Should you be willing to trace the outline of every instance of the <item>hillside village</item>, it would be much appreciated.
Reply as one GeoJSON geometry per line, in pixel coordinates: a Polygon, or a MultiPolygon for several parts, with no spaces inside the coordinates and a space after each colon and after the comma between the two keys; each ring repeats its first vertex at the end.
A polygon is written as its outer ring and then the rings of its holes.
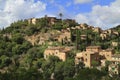
{"type": "MultiPolygon", "coordinates": [[[[120,76],[120,30],[119,32],[120,28],[118,30],[114,29],[110,28],[112,29],[103,30],[99,27],[95,27],[87,24],[85,23],[78,24],[75,20],[71,19],[61,19],[54,17],[50,17],[46,16],[42,18],[32,18],[24,20],[19,21],[11,24],[11,26],[4,29],[0,31],[1,38],[7,42],[4,43],[14,43],[10,45],[12,46],[13,44],[13,47],[7,50],[11,50],[9,54],[1,50],[0,53],[2,52],[1,56],[6,54],[6,58],[10,59],[7,66],[2,66],[1,64],[0,72],[4,73],[5,72],[10,68],[11,70],[11,64],[15,64],[19,67],[25,67],[25,69],[28,69],[35,66],[36,65],[41,65],[37,67],[39,71],[44,73],[44,70],[50,70],[44,67],[49,66],[47,65],[49,61],[54,60],[51,62],[55,62],[55,63],[51,64],[50,69],[52,70],[47,79],[43,79],[43,80],[47,80],[48,78],[56,80],[55,73],[53,68],[51,68],[53,64],[54,64],[54,66],[59,62],[58,59],[60,60],[61,60],[61,64],[69,60],[69,59],[74,61],[70,64],[73,65],[74,62],[74,67],[79,66],[80,68],[82,63],[82,67],[87,68],[95,68],[101,71],[102,71],[102,68],[106,68],[107,67],[108,74],[111,78],[115,75],[116,75],[120,76]],[[19,58],[17,59],[12,57],[15,55],[19,58]],[[29,63],[27,59],[31,60],[29,63]],[[55,59],[52,59],[51,56],[55,58],[55,59]],[[39,57],[37,57],[38,55],[39,52],[39,57]],[[19,63],[19,66],[16,64],[19,63]],[[16,42],[12,42],[12,41],[12,40],[16,42]]],[[[2,64],[4,60],[0,56],[0,58],[2,64]]],[[[78,74],[76,71],[75,73],[71,76],[74,76],[78,74]]],[[[0,48],[3,48],[4,50],[3,46],[0,48]]],[[[59,80],[63,80],[65,79],[61,79],[59,80]]],[[[5,42],[3,41],[2,41],[0,42],[5,42]]]]}
{"type": "MultiPolygon", "coordinates": [[[[71,32],[71,30],[92,30],[94,32],[99,33],[100,38],[103,40],[107,39],[108,38],[113,35],[115,36],[119,36],[120,33],[114,30],[109,29],[107,30],[103,30],[99,27],[95,27],[87,25],[87,24],[84,23],[77,26],[74,26],[70,28],[66,28],[61,30],[60,32],[60,30],[52,31],[48,33],[34,34],[36,35],[29,36],[29,39],[28,37],[27,39],[28,35],[27,37],[26,35],[26,39],[32,43],[34,46],[35,43],[38,44],[43,44],[41,43],[45,44],[43,43],[51,38],[59,42],[63,42],[61,41],[66,39],[65,38],[67,39],[65,40],[69,42],[71,38],[71,34],[70,36],[71,32]],[[36,43],[37,41],[38,43],[36,43]]],[[[51,22],[48,22],[49,26],[51,25],[49,24],[54,25],[56,21],[60,21],[60,19],[56,19],[55,17],[48,17],[48,20],[51,22]]],[[[37,22],[37,19],[35,18],[30,19],[28,20],[28,24],[34,24],[34,26],[37,22]]],[[[85,39],[87,35],[85,34],[80,35],[81,37],[81,39],[85,39]]],[[[117,46],[118,44],[118,42],[112,42],[113,47],[114,46],[117,46]]],[[[74,20],[70,19],[72,20],[69,19],[64,21],[69,22],[67,21],[72,22],[70,21],[74,22],[74,20]]]]}
{"type": "MultiPolygon", "coordinates": [[[[118,67],[118,65],[120,61],[120,54],[115,54],[114,49],[110,47],[110,48],[103,50],[102,51],[101,46],[87,46],[85,51],[83,51],[76,53],[75,60],[75,64],[80,64],[78,63],[82,62],[84,63],[86,67],[90,67],[90,68],[94,66],[94,65],[101,66],[101,67],[106,65],[106,61],[110,61],[112,63],[108,66],[108,70],[110,73],[110,75],[117,74],[119,74],[120,67],[118,67]],[[95,63],[97,64],[94,64],[95,63]]],[[[99,27],[95,27],[87,25],[88,24],[82,23],[84,24],[81,24],[77,26],[69,28],[63,29],[61,31],[57,31],[54,33],[55,32],[51,33],[46,34],[47,38],[36,35],[29,38],[29,40],[27,37],[27,40],[31,42],[34,46],[34,44],[42,45],[46,43],[44,42],[50,39],[51,36],[53,40],[62,43],[62,41],[66,43],[71,43],[71,30],[92,30],[94,32],[98,33],[101,39],[104,40],[108,38],[109,36],[114,35],[119,37],[120,33],[114,30],[109,29],[107,30],[103,30],[99,27]],[[36,39],[38,38],[38,40],[34,40],[36,39]],[[49,34],[51,35],[47,36],[49,34]],[[35,42],[39,41],[38,42],[38,43],[35,42]]],[[[47,59],[50,55],[55,56],[56,56],[63,61],[65,61],[69,54],[68,51],[73,50],[71,49],[75,49],[76,48],[72,48],[65,46],[64,48],[59,46],[55,47],[51,47],[46,49],[44,53],[44,58],[47,59]]],[[[50,20],[49,24],[55,24],[55,22],[59,20],[54,17],[49,18],[49,22],[50,20]]],[[[37,19],[35,18],[33,18],[29,20],[28,21],[29,24],[33,24],[35,25],[37,21],[37,19]]],[[[113,41],[112,40],[111,45],[114,47],[120,45],[118,41],[113,41]]],[[[80,34],[80,38],[84,40],[88,39],[86,34],[82,34],[81,36],[80,34]]],[[[69,21],[75,21],[71,19],[71,20],[69,19],[69,21]]],[[[44,34],[41,35],[44,35],[45,36],[44,34]]]]}

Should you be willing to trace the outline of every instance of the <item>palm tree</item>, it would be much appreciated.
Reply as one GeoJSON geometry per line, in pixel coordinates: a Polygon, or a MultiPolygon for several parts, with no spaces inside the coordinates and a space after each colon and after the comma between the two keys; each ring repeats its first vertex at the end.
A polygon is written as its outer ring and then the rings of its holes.
{"type": "Polygon", "coordinates": [[[62,20],[63,14],[61,13],[59,13],[59,16],[61,20],[61,26],[63,26],[63,21],[62,20]]]}
{"type": "Polygon", "coordinates": [[[62,21],[63,14],[61,13],[59,13],[59,16],[62,21]]]}

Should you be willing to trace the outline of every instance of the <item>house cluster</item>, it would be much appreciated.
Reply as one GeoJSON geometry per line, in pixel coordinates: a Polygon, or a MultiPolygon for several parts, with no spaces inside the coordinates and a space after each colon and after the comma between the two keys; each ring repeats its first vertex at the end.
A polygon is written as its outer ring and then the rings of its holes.
{"type": "MultiPolygon", "coordinates": [[[[54,41],[57,41],[61,43],[62,42],[66,43],[70,43],[71,41],[71,37],[70,30],[65,29],[67,30],[64,29],[62,30],[61,30],[57,36],[56,36],[52,38],[56,40],[54,41]]],[[[56,34],[56,33],[55,32],[55,34],[56,34]]]]}
{"type": "Polygon", "coordinates": [[[51,44],[54,42],[52,41],[56,41],[62,43],[62,42],[66,43],[70,43],[71,42],[71,38],[70,31],[68,30],[64,30],[60,31],[54,30],[54,31],[47,33],[40,33],[29,36],[25,36],[25,39],[31,43],[33,45],[43,45],[47,42],[51,44]]]}
{"type": "MultiPolygon", "coordinates": [[[[40,19],[45,19],[48,27],[52,27],[50,26],[53,25],[57,22],[60,22],[61,20],[62,19],[58,19],[55,17],[48,17],[46,16],[40,19]]],[[[38,18],[31,18],[29,19],[28,20],[28,24],[32,24],[35,25],[41,20],[38,18]]]]}
{"type": "Polygon", "coordinates": [[[89,29],[94,31],[95,32],[101,33],[102,31],[102,29],[98,27],[96,27],[90,26],[85,23],[81,24],[79,24],[79,26],[72,27],[71,29],[78,29],[85,30],[89,30],[89,29]]]}
{"type": "Polygon", "coordinates": [[[76,64],[80,63],[78,62],[83,62],[84,63],[86,67],[92,67],[94,65],[94,61],[102,65],[102,66],[106,65],[104,63],[105,60],[111,60],[111,57],[113,53],[113,50],[112,49],[102,50],[100,46],[88,46],[87,48],[86,46],[86,51],[81,52],[76,54],[75,61],[76,64]]]}
{"type": "MultiPolygon", "coordinates": [[[[54,34],[55,35],[51,34],[50,36],[56,41],[60,42],[64,41],[65,43],[69,43],[70,41],[71,36],[69,35],[71,35],[71,31],[69,30],[74,29],[88,30],[92,30],[94,32],[100,33],[99,34],[102,40],[104,40],[108,38],[113,35],[114,36],[119,36],[120,33],[111,29],[106,30],[102,30],[100,27],[96,27],[90,26],[85,23],[81,24],[78,25],[80,26],[77,26],[69,28],[63,29],[61,31],[57,31],[60,33],[58,35],[54,34]]],[[[61,19],[57,19],[56,17],[52,17],[44,16],[46,17],[42,17],[46,19],[48,24],[51,25],[53,25],[57,22],[61,21],[61,19]]],[[[28,23],[31,24],[35,24],[40,20],[36,18],[30,18],[32,19],[28,19],[28,23]]],[[[69,23],[74,22],[75,24],[75,20],[69,19],[65,19],[64,21],[69,23]]],[[[80,38],[81,36],[81,39],[86,39],[86,34],[81,34],[80,38]]],[[[44,40],[46,39],[43,39],[43,44],[45,41],[44,40]]],[[[111,44],[114,46],[114,43],[111,44]]]]}
{"type": "MultiPolygon", "coordinates": [[[[80,62],[84,63],[85,67],[87,67],[91,68],[97,63],[96,67],[97,66],[105,67],[103,66],[105,66],[107,61],[111,62],[110,63],[108,67],[108,68],[110,75],[117,74],[119,74],[120,72],[120,65],[119,67],[120,59],[120,55],[118,54],[114,54],[114,51],[111,49],[102,50],[100,46],[88,46],[87,48],[86,46],[86,51],[81,52],[77,53],[76,54],[75,59],[75,63],[76,65],[80,63],[80,62]]],[[[47,59],[48,59],[49,56],[56,56],[63,61],[65,61],[69,56],[69,52],[75,48],[73,47],[50,47],[46,49],[44,53],[44,58],[47,59]]]]}
{"type": "Polygon", "coordinates": [[[93,31],[94,32],[95,32],[99,33],[101,38],[102,38],[102,40],[106,39],[112,35],[117,36],[119,36],[120,34],[120,33],[114,30],[110,29],[106,30],[102,30],[100,27],[96,27],[90,26],[84,23],[82,24],[81,24],[78,26],[73,27],[70,29],[78,29],[87,30],[85,29],[89,30],[89,29],[93,31]]]}
{"type": "MultiPolygon", "coordinates": [[[[69,25],[69,23],[76,23],[75,20],[71,19],[64,19],[64,20],[56,18],[57,17],[48,17],[46,14],[45,16],[40,19],[45,19],[47,24],[48,24],[48,26],[54,25],[55,23],[60,22],[62,21],[67,23],[68,27],[69,25]]],[[[38,23],[40,20],[39,18],[32,18],[28,19],[28,24],[34,24],[34,25],[38,23]]]]}
{"type": "Polygon", "coordinates": [[[31,43],[33,45],[43,45],[47,42],[45,41],[49,41],[49,35],[51,34],[45,33],[43,34],[41,33],[37,34],[36,34],[29,36],[25,36],[25,39],[31,43]]]}
{"type": "Polygon", "coordinates": [[[113,35],[115,36],[119,36],[120,33],[114,30],[109,29],[107,30],[103,30],[100,34],[100,36],[103,40],[108,38],[109,37],[113,35]]]}
{"type": "MultiPolygon", "coordinates": [[[[42,17],[47,20],[45,21],[49,21],[46,23],[51,24],[55,24],[55,22],[57,22],[61,20],[62,19],[58,19],[55,17],[46,17],[48,16],[42,17]]],[[[31,18],[29,19],[28,20],[28,24],[34,24],[35,25],[39,20],[39,18],[31,18]]]]}
{"type": "MultiPolygon", "coordinates": [[[[115,74],[119,74],[120,72],[120,64],[119,66],[120,60],[120,54],[114,54],[114,53],[113,49],[110,49],[102,50],[100,46],[90,46],[86,47],[86,50],[78,53],[76,53],[75,58],[75,63],[76,65],[80,63],[80,62],[84,63],[85,67],[87,67],[91,68],[95,66],[99,67],[103,67],[106,66],[106,62],[109,62],[108,70],[110,74],[111,75],[115,74]]],[[[56,56],[63,61],[65,61],[69,56],[69,52],[73,50],[75,48],[73,47],[48,47],[44,52],[44,59],[46,59],[46,61],[49,57],[50,56],[56,56]]]]}
{"type": "Polygon", "coordinates": [[[110,63],[108,67],[108,68],[110,75],[117,74],[119,74],[120,73],[119,69],[120,71],[120,66],[118,65],[120,62],[120,55],[118,54],[114,54],[114,53],[113,49],[110,49],[102,50],[100,46],[88,46],[87,48],[86,46],[86,51],[81,52],[76,54],[75,59],[75,64],[79,64],[81,62],[85,64],[85,67],[89,67],[90,68],[94,66],[94,65],[97,66],[104,67],[105,66],[107,61],[110,63]]]}

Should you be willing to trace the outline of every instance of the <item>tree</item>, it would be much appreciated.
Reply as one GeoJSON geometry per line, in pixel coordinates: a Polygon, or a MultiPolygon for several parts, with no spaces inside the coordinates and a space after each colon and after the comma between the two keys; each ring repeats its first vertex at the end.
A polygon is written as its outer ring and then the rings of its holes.
{"type": "Polygon", "coordinates": [[[79,49],[79,45],[81,42],[80,34],[81,34],[79,30],[77,28],[76,30],[76,49],[78,50],[79,49]]]}
{"type": "Polygon", "coordinates": [[[83,68],[85,69],[81,69],[75,78],[75,80],[101,80],[102,77],[106,75],[104,73],[100,71],[95,68],[90,69],[88,68],[83,68]],[[96,74],[97,74],[97,75],[96,76],[96,74]]]}
{"type": "Polygon", "coordinates": [[[54,73],[55,67],[56,64],[61,61],[58,57],[54,56],[49,56],[49,59],[48,60],[43,62],[42,67],[44,79],[46,80],[50,79],[51,75],[54,73]]]}
{"type": "Polygon", "coordinates": [[[59,13],[59,17],[61,18],[62,21],[63,14],[61,13],[59,13]]]}
{"type": "Polygon", "coordinates": [[[10,63],[11,65],[12,61],[9,57],[5,56],[7,55],[2,55],[0,58],[1,59],[1,63],[0,68],[2,68],[6,66],[9,66],[10,63]]]}
{"type": "Polygon", "coordinates": [[[24,41],[24,39],[22,35],[18,33],[19,34],[14,34],[12,38],[12,41],[17,43],[18,44],[22,44],[24,41]]]}
{"type": "Polygon", "coordinates": [[[54,72],[54,76],[56,80],[67,80],[69,78],[73,78],[73,77],[75,73],[75,69],[74,60],[70,59],[68,59],[68,60],[64,62],[60,62],[56,63],[54,72]]]}
{"type": "Polygon", "coordinates": [[[57,80],[64,80],[64,74],[63,76],[64,68],[63,70],[64,64],[64,62],[60,62],[56,63],[56,64],[54,72],[54,78],[57,80]]]}
{"type": "Polygon", "coordinates": [[[68,59],[64,64],[63,70],[65,71],[63,73],[64,79],[67,78],[73,78],[73,77],[75,74],[75,69],[74,60],[72,59],[68,59]]]}
{"type": "Polygon", "coordinates": [[[77,73],[86,66],[85,65],[83,62],[79,62],[79,64],[76,64],[75,67],[76,73],[77,73]]]}
{"type": "Polygon", "coordinates": [[[93,67],[97,67],[99,64],[99,62],[94,60],[92,60],[92,65],[93,67]]]}

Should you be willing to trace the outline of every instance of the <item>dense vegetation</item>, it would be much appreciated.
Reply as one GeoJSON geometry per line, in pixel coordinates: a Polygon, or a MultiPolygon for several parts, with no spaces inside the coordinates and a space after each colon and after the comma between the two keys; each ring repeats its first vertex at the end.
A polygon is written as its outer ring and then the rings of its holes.
{"type": "MultiPolygon", "coordinates": [[[[90,69],[88,68],[84,68],[84,64],[81,63],[77,65],[74,64],[74,56],[76,51],[79,50],[81,51],[86,49],[84,48],[89,45],[98,45],[102,46],[103,49],[106,49],[111,46],[110,43],[112,41],[120,41],[120,38],[119,38],[115,36],[114,35],[105,40],[102,40],[99,35],[99,33],[94,32],[91,30],[71,30],[72,43],[64,45],[72,45],[76,46],[76,50],[72,52],[70,58],[69,58],[64,62],[60,61],[58,57],[52,56],[49,57],[49,60],[44,60],[43,55],[44,50],[48,47],[48,46],[47,42],[45,45],[34,45],[34,46],[29,42],[25,40],[24,36],[29,35],[27,36],[31,35],[36,34],[40,32],[46,33],[50,31],[51,30],[60,30],[68,27],[72,28],[71,27],[79,24],[75,23],[69,23],[69,24],[64,21],[61,21],[54,24],[56,25],[50,25],[46,24],[48,23],[46,19],[45,18],[41,18],[36,25],[30,24],[28,24],[27,20],[21,20],[11,24],[10,26],[4,29],[0,30],[0,80],[48,80],[54,76],[55,80],[119,80],[120,78],[118,77],[112,77],[114,78],[109,77],[107,72],[106,68],[103,68],[101,71],[94,68],[90,69]],[[81,40],[78,35],[83,35],[81,34],[85,34],[87,35],[87,39],[85,40],[81,40]],[[52,28],[50,27],[53,26],[52,28]]],[[[119,51],[120,50],[119,46],[115,47],[114,47],[116,51],[119,51]]],[[[116,29],[120,32],[120,28],[120,27],[116,27],[119,28],[119,29],[116,29]]]]}

